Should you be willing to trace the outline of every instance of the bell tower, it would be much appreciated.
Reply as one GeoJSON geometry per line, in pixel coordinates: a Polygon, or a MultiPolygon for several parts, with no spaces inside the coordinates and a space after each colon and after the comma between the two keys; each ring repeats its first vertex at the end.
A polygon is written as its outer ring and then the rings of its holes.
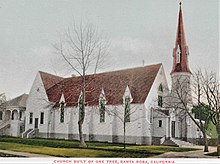
{"type": "Polygon", "coordinates": [[[178,126],[177,124],[178,133],[176,137],[182,138],[183,140],[187,140],[188,132],[188,127],[187,123],[188,117],[186,110],[182,110],[186,108],[190,110],[191,110],[191,107],[190,107],[192,100],[190,85],[191,72],[188,63],[189,51],[188,47],[186,43],[186,39],[184,29],[182,11],[182,4],[180,1],[179,13],[177,29],[176,37],[175,46],[173,49],[173,64],[171,74],[172,83],[171,90],[171,102],[174,107],[174,108],[177,118],[178,126]]]}

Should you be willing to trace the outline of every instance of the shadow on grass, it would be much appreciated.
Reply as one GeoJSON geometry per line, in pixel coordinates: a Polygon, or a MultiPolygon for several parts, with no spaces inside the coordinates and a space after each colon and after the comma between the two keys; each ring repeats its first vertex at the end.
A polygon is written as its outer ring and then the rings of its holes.
{"type": "Polygon", "coordinates": [[[212,156],[219,157],[220,159],[220,156],[218,156],[217,152],[213,152],[213,153],[204,154],[208,156],[212,156]]]}
{"type": "Polygon", "coordinates": [[[9,154],[1,152],[0,153],[0,157],[24,157],[26,156],[21,156],[17,155],[9,154]]]}

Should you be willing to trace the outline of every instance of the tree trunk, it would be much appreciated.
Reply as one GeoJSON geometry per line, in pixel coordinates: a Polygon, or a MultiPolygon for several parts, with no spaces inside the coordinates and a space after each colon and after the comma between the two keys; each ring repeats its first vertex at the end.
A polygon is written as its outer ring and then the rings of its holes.
{"type": "Polygon", "coordinates": [[[86,143],[85,143],[83,134],[82,129],[83,122],[82,121],[78,121],[79,131],[79,135],[80,143],[79,147],[87,147],[86,143]]]}
{"type": "Polygon", "coordinates": [[[124,151],[126,148],[126,138],[125,140],[126,134],[126,123],[124,119],[124,137],[123,135],[124,139],[124,151]]]}
{"type": "Polygon", "coordinates": [[[82,83],[83,83],[82,90],[82,100],[83,98],[82,103],[82,108],[79,108],[79,122],[78,120],[79,134],[80,143],[79,147],[87,147],[87,146],[84,139],[82,128],[85,116],[85,85],[86,87],[85,82],[85,72],[83,72],[82,83]]]}
{"type": "Polygon", "coordinates": [[[209,152],[208,147],[208,141],[207,136],[205,130],[205,129],[202,130],[203,136],[204,150],[204,152],[209,152]]]}
{"type": "Polygon", "coordinates": [[[217,133],[218,137],[217,148],[217,155],[220,156],[220,126],[219,122],[216,126],[217,133]]]}

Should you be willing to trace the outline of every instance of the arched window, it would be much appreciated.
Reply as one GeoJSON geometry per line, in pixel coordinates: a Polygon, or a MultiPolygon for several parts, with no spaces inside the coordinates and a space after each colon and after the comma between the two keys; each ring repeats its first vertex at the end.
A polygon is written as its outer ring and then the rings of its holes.
{"type": "Polygon", "coordinates": [[[100,118],[100,123],[105,122],[105,100],[101,99],[103,100],[100,100],[99,104],[100,118]]]}
{"type": "Polygon", "coordinates": [[[129,97],[125,97],[125,107],[124,120],[126,122],[130,122],[130,106],[131,98],[129,97]]]}
{"type": "Polygon", "coordinates": [[[162,95],[163,91],[163,86],[164,85],[160,84],[158,90],[159,91],[158,96],[158,106],[161,107],[163,106],[163,99],[162,95]]]}
{"type": "Polygon", "coordinates": [[[160,84],[158,90],[161,92],[163,92],[163,86],[164,85],[160,84]]]}
{"type": "Polygon", "coordinates": [[[63,123],[64,121],[64,107],[65,103],[62,101],[60,104],[60,111],[61,109],[60,116],[60,123],[63,123]]]}
{"type": "Polygon", "coordinates": [[[180,55],[181,53],[179,45],[178,46],[176,52],[176,63],[180,63],[180,55]]]}

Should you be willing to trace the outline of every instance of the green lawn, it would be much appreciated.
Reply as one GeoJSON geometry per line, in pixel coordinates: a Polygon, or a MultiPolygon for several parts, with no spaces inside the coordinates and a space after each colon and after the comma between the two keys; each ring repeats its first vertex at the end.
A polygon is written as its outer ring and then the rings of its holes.
{"type": "Polygon", "coordinates": [[[208,125],[208,127],[206,131],[208,135],[212,138],[217,138],[218,137],[217,134],[216,128],[214,124],[210,121],[208,125]]]}
{"type": "Polygon", "coordinates": [[[126,151],[123,150],[123,144],[114,144],[98,142],[87,142],[88,148],[79,148],[79,143],[78,141],[47,139],[25,139],[9,137],[0,137],[0,149],[18,151],[35,153],[61,157],[120,157],[141,158],[152,157],[159,154],[171,151],[177,151],[175,152],[186,151],[194,150],[196,149],[188,148],[169,147],[165,146],[146,146],[128,145],[126,151]]]}

